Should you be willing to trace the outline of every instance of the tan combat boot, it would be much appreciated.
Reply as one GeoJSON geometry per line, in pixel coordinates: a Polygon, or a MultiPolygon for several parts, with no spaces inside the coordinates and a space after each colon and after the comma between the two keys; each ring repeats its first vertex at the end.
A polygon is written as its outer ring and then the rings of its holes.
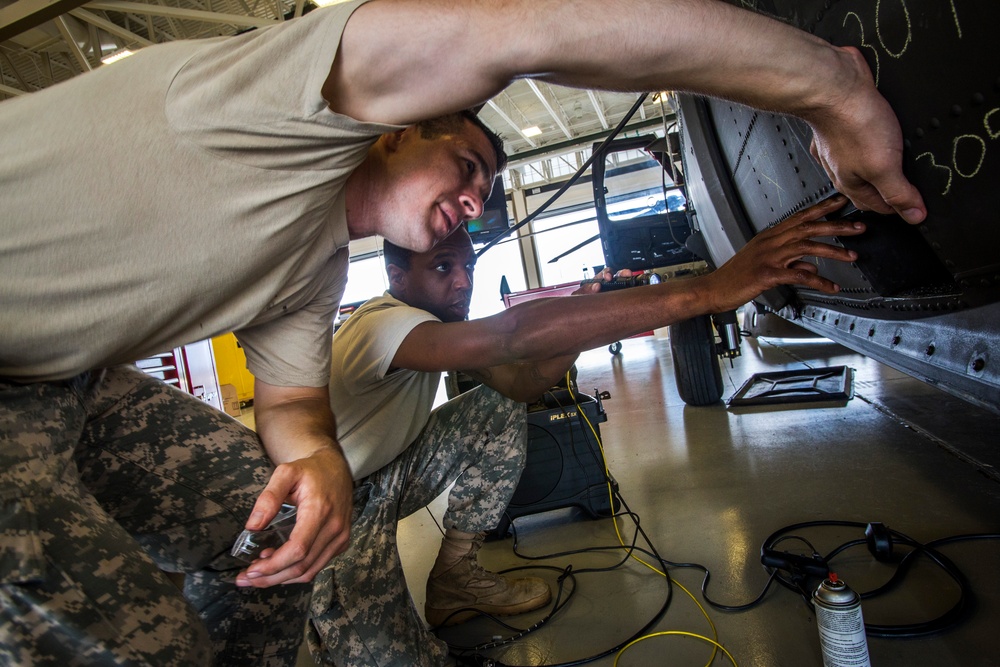
{"type": "Polygon", "coordinates": [[[477,554],[484,541],[484,534],[467,533],[447,528],[438,556],[428,579],[425,609],[426,620],[431,626],[452,625],[468,620],[476,615],[474,611],[452,612],[467,608],[498,616],[517,614],[537,609],[547,604],[552,597],[548,584],[536,577],[510,578],[482,569],[477,560],[477,554]]]}

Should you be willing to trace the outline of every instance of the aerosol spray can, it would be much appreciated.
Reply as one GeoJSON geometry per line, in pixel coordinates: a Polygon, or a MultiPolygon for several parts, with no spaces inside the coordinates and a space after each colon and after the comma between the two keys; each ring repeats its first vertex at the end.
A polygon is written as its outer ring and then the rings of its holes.
{"type": "Polygon", "coordinates": [[[835,573],[830,573],[829,577],[821,583],[813,595],[813,599],[823,656],[824,667],[870,667],[870,663],[859,595],[838,578],[835,573]]]}

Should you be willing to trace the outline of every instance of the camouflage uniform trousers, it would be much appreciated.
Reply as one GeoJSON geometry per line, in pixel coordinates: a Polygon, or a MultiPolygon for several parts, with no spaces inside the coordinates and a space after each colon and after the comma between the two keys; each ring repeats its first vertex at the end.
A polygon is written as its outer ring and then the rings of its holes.
{"type": "Polygon", "coordinates": [[[273,469],[255,434],[237,421],[197,399],[128,366],[87,373],[71,380],[21,385],[0,381],[0,664],[70,667],[81,665],[175,666],[220,665],[294,665],[308,607],[309,585],[279,586],[268,589],[241,589],[233,584],[241,564],[227,555],[273,469]],[[184,596],[162,571],[186,573],[184,596]]]}
{"type": "Polygon", "coordinates": [[[447,645],[430,632],[413,603],[405,580],[396,543],[397,521],[425,507],[453,483],[444,520],[445,527],[478,533],[496,528],[512,496],[524,466],[527,424],[525,404],[512,401],[484,385],[456,397],[435,410],[417,440],[393,462],[361,481],[355,490],[350,546],[315,578],[306,640],[316,664],[343,667],[430,667],[449,664],[447,645]]]}

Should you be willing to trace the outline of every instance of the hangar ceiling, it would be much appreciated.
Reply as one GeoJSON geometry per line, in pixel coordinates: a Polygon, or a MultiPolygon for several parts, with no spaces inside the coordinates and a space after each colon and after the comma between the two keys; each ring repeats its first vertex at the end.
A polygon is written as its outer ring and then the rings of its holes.
{"type": "MultiPolygon", "coordinates": [[[[246,29],[269,25],[301,14],[307,0],[0,0],[0,100],[37,91],[106,64],[101,61],[126,49],[132,51],[162,42],[230,35],[246,29]]],[[[589,145],[595,138],[615,127],[633,105],[637,95],[571,89],[528,80],[518,80],[486,104],[479,116],[504,139],[513,161],[559,150],[570,150],[573,145],[589,145]],[[535,127],[539,132],[536,136],[526,129],[535,127]]],[[[651,95],[631,120],[629,127],[657,124],[662,111],[659,101],[651,95]]]]}

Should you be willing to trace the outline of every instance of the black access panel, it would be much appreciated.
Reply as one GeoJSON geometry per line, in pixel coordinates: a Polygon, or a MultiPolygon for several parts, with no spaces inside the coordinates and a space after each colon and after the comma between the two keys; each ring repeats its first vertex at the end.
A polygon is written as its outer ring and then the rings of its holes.
{"type": "MultiPolygon", "coordinates": [[[[495,537],[506,537],[512,520],[524,516],[569,507],[579,508],[593,518],[609,516],[621,506],[617,498],[612,499],[599,446],[594,436],[600,437],[599,424],[608,421],[602,406],[594,397],[576,394],[577,405],[566,389],[550,392],[539,402],[530,406],[527,416],[527,455],[523,473],[506,511],[495,531],[495,537]],[[579,414],[581,409],[593,427],[594,433],[579,414]]],[[[611,488],[617,492],[617,482],[610,478],[611,488]]]]}
{"type": "Polygon", "coordinates": [[[605,180],[612,175],[606,169],[607,157],[615,152],[643,150],[662,165],[669,164],[669,158],[663,156],[662,149],[665,143],[652,134],[610,141],[602,149],[601,144],[595,144],[592,171],[596,213],[606,265],[615,269],[629,269],[635,271],[672,266],[696,261],[700,259],[684,246],[691,231],[686,211],[657,211],[624,218],[613,219],[608,212],[607,190],[605,180]]]}

